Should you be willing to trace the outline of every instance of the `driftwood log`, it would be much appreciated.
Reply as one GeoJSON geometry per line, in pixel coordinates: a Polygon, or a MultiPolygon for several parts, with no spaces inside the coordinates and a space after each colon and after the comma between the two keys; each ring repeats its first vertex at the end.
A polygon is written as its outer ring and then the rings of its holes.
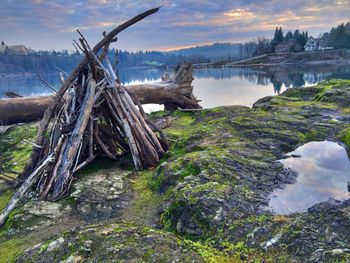
{"type": "MultiPolygon", "coordinates": [[[[175,69],[174,74],[164,78],[161,82],[157,82],[148,84],[130,85],[125,87],[135,103],[135,94],[141,104],[147,104],[151,103],[156,104],[164,104],[166,110],[181,109],[193,109],[200,108],[196,99],[193,94],[193,87],[191,86],[193,79],[191,64],[183,63],[175,69]]],[[[0,124],[6,124],[6,125],[37,120],[43,117],[45,111],[53,101],[55,95],[32,97],[22,97],[12,92],[7,95],[12,98],[0,100],[0,124]]]]}
{"type": "MultiPolygon", "coordinates": [[[[82,34],[77,30],[80,36],[79,40],[80,44],[76,41],[76,45],[84,52],[85,56],[83,60],[63,82],[61,87],[50,102],[38,126],[38,131],[30,160],[19,179],[20,185],[7,206],[0,215],[0,226],[4,223],[17,204],[30,189],[34,189],[41,199],[57,200],[68,195],[70,187],[73,181],[75,172],[94,160],[96,156],[101,155],[106,156],[112,159],[117,159],[126,154],[131,154],[136,170],[156,166],[162,155],[168,150],[168,143],[165,136],[159,128],[147,118],[136,92],[130,92],[121,85],[106,55],[110,44],[117,41],[116,35],[125,29],[146,17],[157,12],[158,7],[145,12],[117,27],[108,34],[92,49],[82,34]]],[[[181,107],[182,101],[173,101],[169,107],[181,107]]],[[[199,107],[194,98],[188,97],[193,104],[192,108],[199,107]]],[[[179,75],[175,74],[174,79],[184,79],[179,75]]],[[[164,82],[159,88],[167,89],[164,82]]]]}

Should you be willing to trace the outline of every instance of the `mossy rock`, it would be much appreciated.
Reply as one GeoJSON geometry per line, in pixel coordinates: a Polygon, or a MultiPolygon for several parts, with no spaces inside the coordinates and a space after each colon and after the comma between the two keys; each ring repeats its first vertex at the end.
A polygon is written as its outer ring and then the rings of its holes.
{"type": "MultiPolygon", "coordinates": [[[[301,262],[315,259],[327,261],[347,259],[349,205],[347,201],[316,206],[307,212],[288,216],[274,215],[260,209],[268,203],[268,197],[274,189],[291,182],[296,175],[278,162],[285,154],[310,141],[319,140],[343,141],[346,145],[350,146],[350,109],[346,101],[349,95],[349,81],[329,81],[309,88],[301,89],[289,89],[281,95],[262,99],[251,109],[241,106],[219,107],[198,112],[160,112],[151,114],[151,119],[166,117],[172,119],[172,125],[164,131],[171,142],[169,151],[162,159],[158,167],[139,172],[127,165],[121,168],[121,163],[99,160],[80,172],[72,190],[74,194],[68,199],[60,201],[60,205],[71,208],[74,213],[81,204],[89,203],[92,212],[71,223],[75,225],[88,224],[101,220],[121,220],[132,223],[112,223],[105,221],[98,225],[82,226],[53,237],[21,255],[19,261],[52,262],[63,260],[109,261],[116,258],[122,261],[167,262],[172,260],[202,262],[255,262],[301,262]],[[114,213],[95,213],[93,204],[110,204],[114,213]],[[123,176],[123,183],[114,188],[116,172],[123,176]],[[78,191],[89,192],[83,201],[78,191]],[[78,180],[86,180],[87,184],[80,185],[78,180]],[[115,199],[107,200],[111,192],[115,199]],[[114,182],[105,185],[109,179],[114,182]],[[94,176],[97,181],[94,187],[94,176]]],[[[16,127],[6,133],[3,138],[14,143],[0,146],[7,169],[22,170],[32,147],[19,139],[27,138],[23,129],[29,129],[35,138],[35,126],[27,127],[16,127]]],[[[20,226],[15,226],[16,220],[10,220],[7,229],[20,229],[15,235],[0,239],[5,248],[0,251],[4,255],[1,259],[13,260],[22,250],[28,248],[27,240],[20,226]]],[[[0,200],[0,205],[6,203],[12,192],[6,190],[0,200]]],[[[12,215],[20,214],[21,208],[12,215]]],[[[71,219],[73,214],[64,214],[71,219]]],[[[38,227],[38,233],[45,228],[38,227]]]]}
{"type": "Polygon", "coordinates": [[[80,228],[74,229],[59,236],[54,237],[47,241],[26,252],[17,259],[17,262],[60,262],[65,260],[77,262],[81,261],[90,262],[111,262],[116,260],[119,262],[171,262],[175,261],[184,262],[204,262],[203,258],[197,253],[187,249],[182,245],[182,241],[172,234],[146,227],[138,226],[130,224],[107,224],[103,225],[91,225],[84,228],[80,228]]]}

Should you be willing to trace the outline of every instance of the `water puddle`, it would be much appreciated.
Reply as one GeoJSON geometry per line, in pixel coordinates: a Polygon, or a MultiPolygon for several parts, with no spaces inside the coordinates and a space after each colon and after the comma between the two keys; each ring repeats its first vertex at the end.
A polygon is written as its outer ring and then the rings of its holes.
{"type": "Polygon", "coordinates": [[[301,212],[305,211],[314,204],[322,201],[326,201],[330,198],[334,198],[340,200],[346,199],[350,197],[347,187],[348,182],[350,182],[350,164],[349,157],[345,149],[337,143],[326,141],[320,142],[310,142],[298,148],[294,151],[288,154],[288,156],[295,156],[280,161],[284,166],[292,169],[299,173],[295,183],[286,185],[284,189],[278,189],[273,192],[269,204],[269,208],[279,214],[287,214],[295,212],[301,212]]]}

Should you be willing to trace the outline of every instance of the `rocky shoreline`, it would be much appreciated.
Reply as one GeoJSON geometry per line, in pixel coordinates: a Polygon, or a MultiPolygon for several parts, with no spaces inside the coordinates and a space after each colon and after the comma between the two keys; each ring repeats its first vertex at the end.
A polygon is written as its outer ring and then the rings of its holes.
{"type": "MultiPolygon", "coordinates": [[[[340,201],[332,200],[314,205],[305,212],[288,215],[277,215],[264,209],[273,190],[294,181],[296,173],[283,167],[279,160],[302,144],[312,141],[330,140],[350,147],[350,81],[333,80],[311,87],[299,89],[289,89],[281,95],[263,98],[256,102],[252,109],[241,106],[220,107],[196,112],[152,113],[150,117],[154,119],[165,118],[171,125],[165,131],[171,143],[170,150],[157,168],[139,172],[134,171],[127,156],[123,162],[99,160],[78,174],[70,197],[55,203],[40,201],[34,196],[29,196],[24,204],[14,211],[7,223],[0,230],[0,262],[94,262],[98,261],[139,262],[348,262],[350,258],[350,200],[340,201]]],[[[30,151],[30,146],[23,143],[23,139],[35,135],[35,127],[31,125],[10,128],[1,138],[3,145],[0,149],[7,169],[20,171],[30,151]]],[[[11,187],[0,185],[0,210],[13,191],[11,187]]]]}
{"type": "Polygon", "coordinates": [[[340,65],[350,65],[350,50],[346,49],[340,49],[338,50],[316,51],[293,52],[281,53],[270,53],[257,56],[241,60],[230,62],[224,61],[220,62],[206,63],[201,63],[193,65],[196,68],[201,68],[224,67],[259,67],[264,66],[266,67],[294,65],[295,66],[299,65],[300,66],[306,65],[311,66],[318,66],[325,65],[329,66],[340,65]]]}

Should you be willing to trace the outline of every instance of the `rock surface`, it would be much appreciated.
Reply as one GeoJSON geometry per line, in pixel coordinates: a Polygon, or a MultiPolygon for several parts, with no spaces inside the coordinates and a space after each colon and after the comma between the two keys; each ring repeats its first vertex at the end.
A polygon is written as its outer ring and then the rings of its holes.
{"type": "MultiPolygon", "coordinates": [[[[40,201],[32,196],[12,214],[10,219],[0,230],[0,261],[39,262],[94,262],[98,261],[137,262],[254,262],[350,262],[350,200],[340,201],[333,200],[313,205],[307,212],[288,215],[275,215],[265,209],[272,191],[296,180],[297,173],[284,167],[278,160],[301,145],[310,141],[329,140],[350,146],[350,81],[329,81],[310,88],[289,89],[280,96],[268,97],[257,101],[252,109],[240,106],[222,107],[192,113],[184,112],[173,112],[170,116],[163,112],[151,114],[151,118],[166,117],[171,120],[171,127],[164,129],[171,142],[170,150],[157,168],[146,171],[136,172],[115,162],[97,161],[78,174],[70,197],[55,203],[40,201]],[[13,252],[8,252],[14,247],[18,248],[13,252]]],[[[7,164],[16,157],[7,153],[7,164]]],[[[17,129],[11,129],[4,136],[11,136],[17,129]]]]}
{"type": "Polygon", "coordinates": [[[77,228],[61,236],[48,241],[27,252],[16,260],[19,262],[80,262],[84,261],[93,262],[203,262],[202,257],[196,253],[188,250],[180,244],[180,240],[170,233],[168,233],[146,227],[141,227],[128,224],[107,224],[103,225],[93,225],[83,228],[77,228]]]}

